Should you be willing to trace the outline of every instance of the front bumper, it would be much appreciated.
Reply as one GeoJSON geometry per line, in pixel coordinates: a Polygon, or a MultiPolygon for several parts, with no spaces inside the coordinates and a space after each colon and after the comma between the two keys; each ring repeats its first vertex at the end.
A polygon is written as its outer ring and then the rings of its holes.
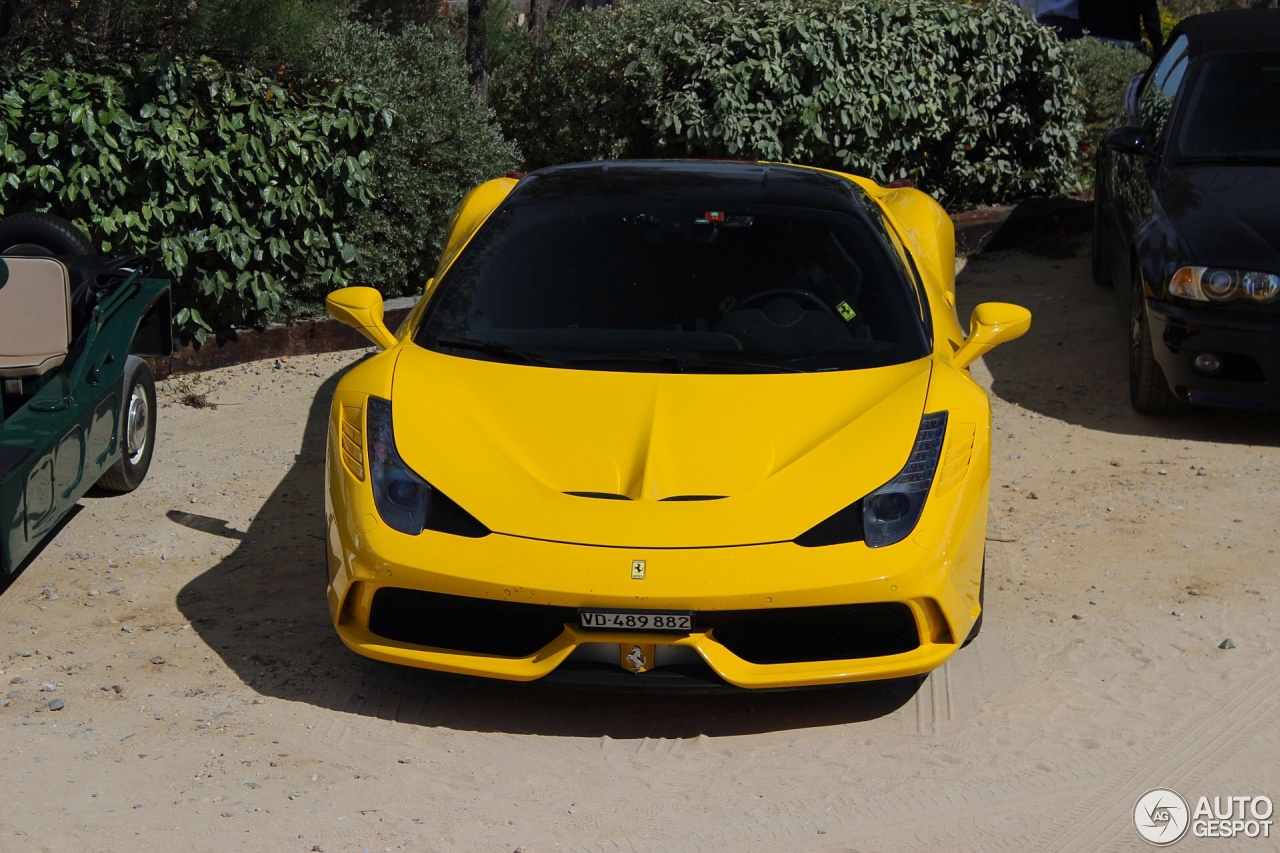
{"type": "Polygon", "coordinates": [[[343,643],[359,654],[389,662],[452,673],[520,681],[591,681],[593,672],[630,675],[632,687],[671,687],[674,672],[700,670],[716,680],[744,688],[801,687],[920,675],[940,666],[956,651],[978,616],[986,517],[986,480],[981,480],[981,500],[940,499],[936,519],[922,518],[921,527],[950,522],[942,546],[924,547],[913,538],[879,550],[857,543],[812,548],[786,543],[702,549],[628,549],[558,543],[497,534],[474,539],[427,531],[415,537],[397,533],[369,514],[349,511],[361,501],[342,494],[342,473],[331,469],[327,505],[328,592],[332,621],[343,643]],[[576,614],[580,607],[694,612],[694,628],[686,633],[583,629],[576,614]],[[631,676],[624,667],[627,653],[639,648],[648,669],[631,676]],[[645,561],[644,580],[632,579],[632,563],[645,561]]]}
{"type": "Polygon", "coordinates": [[[1163,371],[1172,392],[1180,398],[1198,404],[1242,408],[1280,409],[1280,315],[1201,308],[1155,299],[1147,299],[1147,308],[1155,359],[1163,371]],[[1194,366],[1195,357],[1205,353],[1217,354],[1223,366],[1213,374],[1204,373],[1194,366]]]}

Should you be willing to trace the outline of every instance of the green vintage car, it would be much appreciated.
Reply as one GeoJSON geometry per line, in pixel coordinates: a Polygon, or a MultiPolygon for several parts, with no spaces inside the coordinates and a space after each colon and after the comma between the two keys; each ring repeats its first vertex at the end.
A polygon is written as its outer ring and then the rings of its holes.
{"type": "Polygon", "coordinates": [[[144,256],[104,258],[72,223],[46,213],[19,213],[0,219],[0,574],[14,573],[92,487],[103,492],[128,492],[142,483],[151,462],[156,434],[156,402],[154,376],[143,356],[165,356],[172,351],[170,282],[148,276],[151,264],[144,256]]]}

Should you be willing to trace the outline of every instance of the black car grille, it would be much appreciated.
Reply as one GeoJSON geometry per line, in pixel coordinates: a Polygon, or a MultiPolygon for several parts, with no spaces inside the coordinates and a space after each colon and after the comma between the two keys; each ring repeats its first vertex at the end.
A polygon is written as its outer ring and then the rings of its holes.
{"type": "MultiPolygon", "coordinates": [[[[707,631],[734,654],[753,664],[767,664],[856,659],[909,652],[919,646],[919,633],[910,608],[900,602],[760,610],[704,611],[694,614],[696,630],[707,631]]],[[[561,635],[566,623],[577,624],[577,608],[496,601],[387,587],[374,594],[369,627],[374,634],[395,641],[462,652],[526,658],[561,635]]]]}
{"type": "Polygon", "coordinates": [[[517,658],[530,655],[547,645],[562,633],[565,623],[576,621],[577,609],[479,599],[388,587],[377,592],[372,603],[369,628],[373,633],[390,640],[457,651],[517,658]]]}
{"type": "Polygon", "coordinates": [[[919,634],[914,616],[907,605],[899,603],[866,604],[756,610],[701,612],[696,616],[699,629],[709,629],[714,638],[740,658],[755,664],[767,664],[856,659],[903,653],[919,648],[919,634]]]}

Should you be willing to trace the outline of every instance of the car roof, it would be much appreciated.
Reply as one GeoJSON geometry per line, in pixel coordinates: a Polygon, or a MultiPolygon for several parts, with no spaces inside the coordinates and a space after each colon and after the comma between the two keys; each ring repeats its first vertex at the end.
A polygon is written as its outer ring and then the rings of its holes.
{"type": "Polygon", "coordinates": [[[1193,52],[1205,52],[1223,50],[1248,50],[1274,48],[1280,45],[1280,9],[1243,9],[1195,15],[1182,20],[1170,34],[1170,42],[1179,34],[1187,35],[1193,52]]]}
{"type": "Polygon", "coordinates": [[[508,205],[536,204],[541,202],[594,198],[681,201],[726,205],[762,204],[866,214],[854,183],[833,173],[797,166],[757,162],[681,160],[614,160],[546,167],[523,177],[506,201],[508,205]]]}

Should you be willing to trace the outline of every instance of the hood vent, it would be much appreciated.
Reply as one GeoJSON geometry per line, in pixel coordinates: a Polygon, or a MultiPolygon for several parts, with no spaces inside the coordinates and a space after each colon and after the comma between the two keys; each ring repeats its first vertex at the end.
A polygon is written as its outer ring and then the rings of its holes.
{"type": "MultiPolygon", "coordinates": [[[[629,501],[633,499],[628,496],[620,494],[588,491],[568,491],[563,493],[572,496],[596,499],[629,501]]],[[[727,497],[723,495],[676,495],[659,499],[663,501],[700,501],[719,500],[727,497]]]]}

